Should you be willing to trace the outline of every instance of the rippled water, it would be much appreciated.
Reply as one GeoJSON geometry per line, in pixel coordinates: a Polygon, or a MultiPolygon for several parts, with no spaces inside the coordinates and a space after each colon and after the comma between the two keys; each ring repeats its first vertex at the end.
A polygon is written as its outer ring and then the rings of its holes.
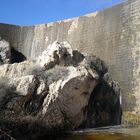
{"type": "Polygon", "coordinates": [[[70,134],[60,137],[53,138],[56,140],[140,140],[140,128],[131,128],[113,127],[111,128],[105,128],[95,129],[97,130],[93,129],[90,129],[78,131],[72,132],[70,134]]]}

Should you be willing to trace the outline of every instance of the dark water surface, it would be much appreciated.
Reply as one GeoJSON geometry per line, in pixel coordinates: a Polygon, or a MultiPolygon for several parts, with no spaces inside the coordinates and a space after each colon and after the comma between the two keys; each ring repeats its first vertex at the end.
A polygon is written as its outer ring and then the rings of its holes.
{"type": "MultiPolygon", "coordinates": [[[[56,137],[49,140],[140,140],[140,127],[138,128],[125,128],[119,127],[121,128],[115,127],[111,127],[113,128],[105,128],[95,129],[97,130],[93,129],[90,129],[78,131],[72,132],[70,134],[60,137],[56,137]]],[[[48,140],[48,138],[45,139],[48,140]]],[[[43,140],[45,140],[44,138],[43,140]]]]}

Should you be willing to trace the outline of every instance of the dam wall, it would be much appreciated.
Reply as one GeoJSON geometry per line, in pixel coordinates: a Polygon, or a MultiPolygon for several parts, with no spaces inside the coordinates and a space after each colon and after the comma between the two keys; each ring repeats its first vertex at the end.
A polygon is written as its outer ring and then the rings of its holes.
{"type": "MultiPolygon", "coordinates": [[[[10,42],[10,45],[22,53],[27,59],[31,59],[36,57],[40,55],[42,51],[46,49],[49,44],[55,41],[68,41],[74,49],[77,49],[83,52],[89,53],[98,56],[106,62],[108,66],[110,72],[114,80],[118,81],[121,87],[122,91],[122,99],[123,109],[124,113],[127,112],[137,117],[140,116],[140,0],[128,0],[128,1],[113,7],[97,12],[71,19],[69,19],[52,23],[30,26],[19,26],[3,24],[0,24],[0,36],[10,42]]],[[[140,119],[134,118],[136,122],[140,124],[140,119]]],[[[124,115],[124,122],[126,121],[127,115],[124,115]]]]}

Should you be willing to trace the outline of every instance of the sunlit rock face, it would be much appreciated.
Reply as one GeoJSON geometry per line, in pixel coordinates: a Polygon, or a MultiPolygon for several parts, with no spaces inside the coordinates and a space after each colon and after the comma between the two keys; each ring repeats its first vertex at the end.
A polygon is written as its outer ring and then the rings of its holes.
{"type": "Polygon", "coordinates": [[[9,44],[10,43],[0,37],[0,64],[10,63],[11,57],[11,49],[9,44]]]}
{"type": "Polygon", "coordinates": [[[0,75],[1,79],[0,86],[0,128],[6,130],[10,130],[12,136],[17,137],[17,138],[23,136],[30,138],[35,138],[38,136],[55,134],[60,132],[82,128],[98,127],[99,126],[116,125],[120,124],[121,120],[121,107],[119,98],[120,96],[120,90],[118,85],[110,78],[108,78],[108,70],[106,65],[103,60],[99,59],[98,57],[87,54],[83,54],[76,50],[73,50],[68,42],[56,42],[56,41],[47,47],[39,57],[32,60],[25,60],[24,62],[20,62],[11,64],[4,64],[0,66],[0,75]]]}
{"type": "Polygon", "coordinates": [[[59,43],[60,42],[54,42],[54,43],[48,46],[47,50],[43,51],[42,55],[40,57],[39,55],[38,63],[39,63],[41,67],[46,67],[44,68],[49,69],[57,64],[60,65],[68,65],[72,64],[73,52],[72,48],[71,47],[67,42],[63,42],[59,43]]]}

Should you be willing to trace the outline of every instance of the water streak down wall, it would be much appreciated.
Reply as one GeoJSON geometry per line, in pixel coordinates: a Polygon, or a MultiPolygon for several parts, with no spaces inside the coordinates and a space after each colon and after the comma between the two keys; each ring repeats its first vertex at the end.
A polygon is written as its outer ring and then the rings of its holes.
{"type": "Polygon", "coordinates": [[[67,40],[72,45],[74,49],[78,49],[84,52],[95,54],[105,61],[108,64],[109,70],[114,79],[120,83],[122,89],[123,103],[123,109],[125,112],[128,111],[133,114],[140,115],[140,0],[129,0],[129,1],[105,10],[93,13],[83,16],[76,18],[66,20],[53,23],[44,24],[32,26],[17,26],[4,24],[0,24],[0,35],[4,38],[9,41],[12,46],[24,54],[28,58],[33,58],[41,54],[41,53],[47,46],[49,44],[56,40],[61,41],[67,40]]]}

